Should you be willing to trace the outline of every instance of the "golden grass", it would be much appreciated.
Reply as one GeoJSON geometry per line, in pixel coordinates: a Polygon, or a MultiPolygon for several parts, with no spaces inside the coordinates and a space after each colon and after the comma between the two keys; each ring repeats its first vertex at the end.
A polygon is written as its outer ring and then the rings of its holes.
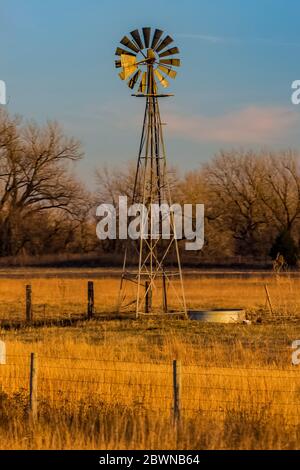
{"type": "MultiPolygon", "coordinates": [[[[207,308],[238,308],[253,309],[266,306],[266,297],[264,285],[267,284],[274,310],[290,316],[298,316],[300,311],[300,278],[274,276],[267,279],[260,277],[252,277],[248,279],[224,278],[205,278],[187,277],[185,281],[185,289],[188,308],[192,309],[207,308]]],[[[58,278],[16,279],[0,279],[0,319],[24,319],[25,303],[25,286],[30,283],[32,287],[32,299],[34,307],[34,318],[39,319],[76,316],[86,313],[87,295],[87,279],[63,279],[58,278]]],[[[95,290],[95,308],[97,313],[106,313],[113,312],[116,308],[119,285],[119,279],[112,276],[94,280],[95,290]]],[[[128,291],[128,298],[135,293],[135,288],[132,284],[128,291]]],[[[172,301],[174,294],[170,291],[172,301]]]]}
{"type": "MultiPolygon", "coordinates": [[[[237,449],[298,448],[300,427],[300,375],[297,366],[291,366],[291,341],[300,338],[300,324],[216,325],[182,321],[157,319],[140,321],[126,320],[82,322],[67,328],[49,327],[2,331],[0,337],[6,341],[8,358],[7,365],[0,366],[0,448],[83,449],[168,449],[172,448],[201,449],[232,448],[237,449]],[[29,354],[35,351],[38,359],[38,419],[33,423],[27,416],[29,373],[29,354]],[[181,421],[175,429],[172,417],[172,361],[175,357],[182,362],[182,380],[181,421]]],[[[259,278],[244,280],[220,279],[190,279],[186,284],[187,297],[192,308],[233,307],[253,308],[265,304],[264,280],[259,278]]],[[[62,308],[84,310],[86,305],[86,279],[32,279],[35,306],[45,304],[53,312],[60,316],[62,308]]],[[[269,279],[268,285],[274,308],[288,314],[298,314],[300,280],[288,279],[269,279]]],[[[101,313],[112,308],[118,287],[117,279],[110,278],[95,280],[96,310],[101,313]]],[[[21,303],[27,281],[11,280],[0,280],[0,298],[4,305],[14,304],[17,298],[21,303]]]]}

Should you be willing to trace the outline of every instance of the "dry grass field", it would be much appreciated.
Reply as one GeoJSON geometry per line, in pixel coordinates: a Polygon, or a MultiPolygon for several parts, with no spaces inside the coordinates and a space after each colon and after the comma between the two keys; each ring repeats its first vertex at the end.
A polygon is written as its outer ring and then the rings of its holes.
{"type": "MultiPolygon", "coordinates": [[[[277,314],[290,317],[300,317],[300,279],[286,275],[284,276],[271,276],[266,279],[262,277],[236,278],[226,277],[222,278],[200,277],[187,277],[185,283],[185,289],[188,308],[193,309],[220,308],[242,308],[255,311],[266,306],[266,295],[264,285],[268,286],[273,308],[277,314]]],[[[86,312],[87,296],[87,279],[79,278],[60,278],[58,272],[56,277],[47,278],[43,277],[19,279],[8,278],[0,280],[0,320],[24,320],[25,302],[25,284],[32,284],[32,300],[34,308],[34,319],[45,319],[80,316],[86,312]]],[[[116,307],[119,285],[119,277],[105,277],[94,280],[95,290],[95,313],[112,313],[116,307]]],[[[135,292],[135,288],[132,284],[131,294],[135,292]]],[[[130,296],[130,287],[127,294],[130,296]]],[[[91,280],[93,275],[91,271],[91,280]]]]}
{"type": "MultiPolygon", "coordinates": [[[[4,329],[0,331],[0,338],[7,343],[7,364],[0,367],[0,448],[5,449],[275,449],[299,449],[300,427],[300,367],[291,364],[291,342],[300,338],[299,305],[300,280],[289,277],[264,279],[251,277],[247,279],[189,278],[186,283],[186,293],[190,308],[233,307],[246,307],[254,319],[251,325],[233,324],[208,324],[192,321],[155,319],[133,320],[105,320],[79,321],[68,327],[47,326],[4,329]],[[37,415],[34,420],[28,411],[29,379],[29,360],[31,351],[37,355],[37,415]],[[180,420],[174,423],[173,410],[172,362],[175,359],[181,362],[181,385],[180,420]],[[265,308],[265,296],[264,285],[267,281],[274,313],[272,319],[265,308]]],[[[31,279],[35,316],[55,317],[82,315],[86,310],[86,280],[80,279],[31,279]]],[[[24,287],[28,280],[0,279],[0,318],[24,317],[24,287]]],[[[96,311],[99,315],[113,310],[119,282],[114,278],[95,279],[96,311]]]]}

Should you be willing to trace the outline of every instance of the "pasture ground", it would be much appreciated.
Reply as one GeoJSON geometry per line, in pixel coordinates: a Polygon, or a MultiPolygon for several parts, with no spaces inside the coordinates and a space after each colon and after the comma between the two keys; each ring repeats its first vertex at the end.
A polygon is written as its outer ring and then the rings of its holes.
{"type": "MultiPolygon", "coordinates": [[[[190,308],[245,307],[253,321],[250,325],[235,325],[207,324],[193,321],[153,319],[133,320],[106,320],[102,314],[112,309],[119,281],[111,276],[95,280],[96,306],[97,319],[89,321],[81,320],[86,307],[86,279],[32,278],[33,302],[37,315],[47,315],[51,318],[72,315],[78,319],[73,325],[66,327],[48,326],[1,329],[0,338],[7,343],[7,365],[0,365],[0,449],[270,449],[298,449],[300,440],[300,367],[291,364],[292,342],[300,337],[300,298],[299,294],[300,280],[287,277],[253,278],[244,279],[195,277],[188,280],[186,290],[190,308]],[[37,383],[37,415],[35,420],[28,411],[29,377],[29,357],[31,352],[36,353],[38,374],[37,383]],[[172,361],[175,359],[181,362],[181,416],[175,427],[173,414],[172,361]],[[265,306],[265,287],[266,281],[272,299],[273,317],[265,306]]],[[[16,315],[18,305],[22,316],[24,287],[28,279],[0,279],[0,313],[7,316],[16,315]]]]}

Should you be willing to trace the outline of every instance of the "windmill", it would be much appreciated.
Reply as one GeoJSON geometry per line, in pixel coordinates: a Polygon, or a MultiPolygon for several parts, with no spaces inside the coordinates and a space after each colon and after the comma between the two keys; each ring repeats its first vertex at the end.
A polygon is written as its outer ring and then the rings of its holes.
{"type": "Polygon", "coordinates": [[[129,88],[136,91],[132,96],[145,98],[145,108],[135,176],[132,200],[132,204],[143,204],[148,210],[147,221],[142,219],[141,236],[137,242],[128,241],[125,253],[118,302],[118,312],[129,311],[134,311],[137,319],[140,315],[158,314],[175,314],[187,318],[187,313],[181,266],[173,213],[165,214],[159,212],[159,227],[158,234],[154,237],[151,229],[152,217],[152,204],[172,204],[166,164],[166,156],[159,105],[159,98],[173,96],[159,91],[169,86],[169,78],[174,79],[178,73],[173,67],[180,67],[179,49],[172,45],[173,39],[161,30],[156,28],[153,33],[149,27],[144,27],[141,31],[137,29],[129,33],[130,37],[124,36],[115,52],[117,59],[115,63],[116,67],[121,69],[119,75],[122,80],[126,81],[129,88]],[[168,217],[170,228],[169,240],[164,239],[162,232],[164,217],[168,217]],[[138,269],[130,267],[132,256],[131,250],[135,250],[138,257],[138,269]]]}

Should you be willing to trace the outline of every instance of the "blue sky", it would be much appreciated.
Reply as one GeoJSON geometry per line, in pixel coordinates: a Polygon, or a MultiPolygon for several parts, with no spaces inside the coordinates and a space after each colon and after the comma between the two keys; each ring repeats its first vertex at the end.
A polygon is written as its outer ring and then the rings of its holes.
{"type": "Polygon", "coordinates": [[[142,100],[131,97],[129,89],[120,81],[114,68],[114,50],[122,36],[133,29],[145,26],[159,27],[172,35],[181,51],[182,67],[170,90],[175,96],[161,102],[161,114],[168,125],[165,129],[169,163],[184,171],[197,167],[199,163],[210,159],[220,148],[268,146],[272,148],[299,147],[300,108],[291,104],[291,82],[300,78],[300,2],[293,0],[178,0],[144,2],[140,0],[47,0],[0,0],[0,79],[5,80],[9,99],[8,110],[41,123],[53,118],[61,123],[66,132],[80,139],[86,154],[85,160],[80,165],[80,173],[86,178],[92,177],[94,168],[106,163],[116,165],[136,157],[143,107],[142,100]]]}

